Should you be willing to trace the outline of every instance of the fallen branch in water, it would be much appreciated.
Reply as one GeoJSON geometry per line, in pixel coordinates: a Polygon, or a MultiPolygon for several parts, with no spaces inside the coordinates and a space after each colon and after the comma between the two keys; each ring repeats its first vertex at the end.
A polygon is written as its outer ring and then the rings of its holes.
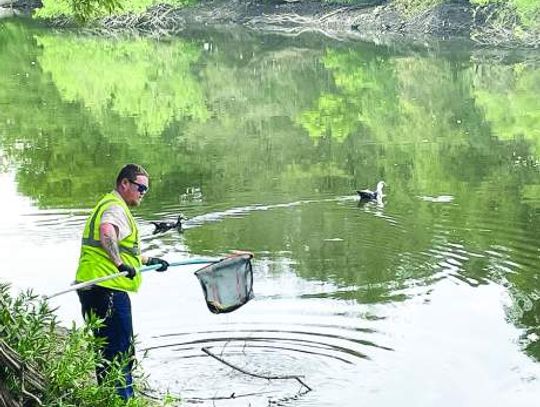
{"type": "Polygon", "coordinates": [[[222,358],[213,353],[208,349],[208,348],[204,347],[200,349],[205,353],[224,364],[244,374],[254,377],[269,380],[289,380],[294,379],[296,380],[309,391],[312,391],[312,388],[305,383],[300,377],[296,375],[276,376],[270,376],[249,372],[230,363],[226,361],[222,358]]]}

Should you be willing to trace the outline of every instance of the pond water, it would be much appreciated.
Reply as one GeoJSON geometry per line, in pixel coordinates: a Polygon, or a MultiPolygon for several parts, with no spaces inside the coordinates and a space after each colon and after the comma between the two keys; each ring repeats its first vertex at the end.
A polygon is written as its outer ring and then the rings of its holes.
{"type": "MultiPolygon", "coordinates": [[[[29,288],[46,295],[66,288],[74,277],[84,219],[100,195],[110,190],[118,169],[126,162],[142,163],[151,174],[151,190],[135,214],[141,226],[146,253],[174,261],[193,256],[216,256],[236,248],[254,251],[254,300],[233,313],[218,316],[208,312],[192,266],[173,269],[166,273],[147,273],[141,291],[133,296],[134,320],[143,366],[157,395],[168,391],[198,405],[219,406],[534,406],[540,397],[540,245],[540,65],[536,55],[471,50],[462,44],[436,44],[426,47],[339,42],[308,34],[294,38],[258,35],[244,30],[187,31],[183,37],[159,41],[142,38],[104,39],[48,30],[25,23],[5,21],[0,24],[0,279],[11,283],[14,291],[29,288]],[[301,375],[311,392],[294,380],[263,380],[239,373],[200,351],[204,346],[239,367],[262,375],[301,375]],[[153,235],[150,221],[176,218],[180,212],[188,218],[184,231],[153,235]],[[355,189],[374,186],[378,180],[386,181],[383,202],[358,203],[355,189]]],[[[63,322],[81,322],[76,294],[70,293],[52,300],[63,322]]]]}

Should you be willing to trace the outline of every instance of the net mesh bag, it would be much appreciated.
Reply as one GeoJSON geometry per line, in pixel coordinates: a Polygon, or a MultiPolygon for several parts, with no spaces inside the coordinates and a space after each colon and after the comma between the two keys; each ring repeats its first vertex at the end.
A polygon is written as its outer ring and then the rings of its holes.
{"type": "Polygon", "coordinates": [[[252,255],[241,255],[233,257],[226,258],[218,262],[205,267],[195,272],[200,283],[205,297],[206,303],[210,311],[217,314],[230,312],[239,308],[253,298],[253,276],[251,260],[252,255]]]}

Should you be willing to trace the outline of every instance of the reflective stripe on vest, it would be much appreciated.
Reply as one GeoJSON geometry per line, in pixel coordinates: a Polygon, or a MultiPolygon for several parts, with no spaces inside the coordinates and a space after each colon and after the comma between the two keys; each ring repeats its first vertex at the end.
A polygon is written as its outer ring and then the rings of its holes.
{"type": "MultiPolygon", "coordinates": [[[[138,245],[136,245],[132,248],[124,247],[126,246],[119,245],[119,251],[122,252],[130,254],[134,256],[138,255],[139,254],[139,250],[138,245]]],[[[102,248],[101,244],[99,240],[98,241],[91,239],[87,238],[83,238],[82,240],[82,244],[86,246],[97,247],[102,248]]]]}
{"type": "MultiPolygon", "coordinates": [[[[109,199],[102,202],[94,209],[92,217],[90,221],[88,237],[83,236],[82,241],[82,245],[102,248],[101,243],[99,239],[99,232],[97,233],[98,239],[95,238],[96,235],[95,224],[97,217],[104,205],[116,202],[121,204],[118,199],[109,199]]],[[[122,242],[119,242],[119,248],[120,252],[124,252],[136,256],[140,253],[139,249],[138,240],[138,230],[136,225],[132,221],[132,220],[128,214],[128,219],[130,223],[131,228],[137,232],[135,242],[132,248],[122,245],[122,242]]]]}

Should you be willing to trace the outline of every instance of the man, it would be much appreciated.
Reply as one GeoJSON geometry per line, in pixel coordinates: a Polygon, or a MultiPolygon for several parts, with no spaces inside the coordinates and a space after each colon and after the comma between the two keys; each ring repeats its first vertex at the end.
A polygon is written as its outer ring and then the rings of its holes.
{"type": "MultiPolygon", "coordinates": [[[[141,283],[141,275],[137,270],[143,265],[162,265],[157,271],[165,271],[169,265],[164,259],[141,256],[139,230],[129,208],[138,206],[149,188],[149,176],[144,168],[136,164],[128,164],[121,169],[117,177],[115,189],[103,197],[97,204],[87,220],[83,234],[81,253],[76,278],[77,282],[83,282],[120,272],[127,272],[127,276],[111,279],[97,284],[88,289],[77,291],[86,320],[91,312],[104,321],[104,325],[94,331],[94,335],[105,340],[104,346],[101,350],[105,359],[110,362],[116,357],[127,357],[129,361],[124,370],[125,383],[117,383],[117,394],[126,400],[133,396],[132,378],[131,373],[134,353],[131,305],[128,293],[137,291],[141,283]]],[[[96,370],[98,383],[102,383],[107,372],[107,366],[98,366],[96,370]]]]}

